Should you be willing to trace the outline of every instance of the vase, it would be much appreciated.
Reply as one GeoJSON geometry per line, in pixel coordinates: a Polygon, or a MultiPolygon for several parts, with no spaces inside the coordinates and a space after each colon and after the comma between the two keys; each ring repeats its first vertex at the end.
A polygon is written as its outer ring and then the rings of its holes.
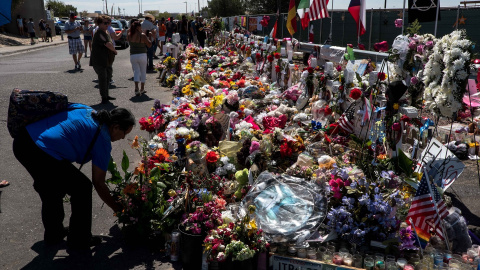
{"type": "Polygon", "coordinates": [[[203,242],[205,238],[205,235],[195,235],[185,232],[181,226],[178,226],[179,230],[181,234],[180,241],[180,257],[183,269],[186,270],[197,270],[202,269],[202,248],[203,242]]]}

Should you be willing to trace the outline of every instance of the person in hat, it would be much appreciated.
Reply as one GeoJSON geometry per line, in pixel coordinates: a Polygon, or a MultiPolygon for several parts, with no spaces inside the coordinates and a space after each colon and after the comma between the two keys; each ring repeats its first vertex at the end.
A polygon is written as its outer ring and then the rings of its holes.
{"type": "Polygon", "coordinates": [[[69,49],[69,53],[73,58],[75,66],[75,70],[81,70],[81,65],[80,61],[84,51],[84,46],[80,37],[80,32],[81,34],[82,28],[80,22],[76,21],[75,13],[70,13],[69,21],[66,22],[64,29],[68,39],[69,49]]]}

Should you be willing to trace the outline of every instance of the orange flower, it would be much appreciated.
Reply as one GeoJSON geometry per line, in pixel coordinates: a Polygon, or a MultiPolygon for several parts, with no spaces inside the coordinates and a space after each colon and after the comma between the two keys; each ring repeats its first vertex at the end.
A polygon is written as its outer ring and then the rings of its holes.
{"type": "Polygon", "coordinates": [[[137,167],[135,168],[134,175],[138,175],[140,173],[144,174],[145,173],[144,170],[144,164],[142,163],[137,167]]]}
{"type": "Polygon", "coordinates": [[[376,157],[380,160],[382,160],[387,158],[386,155],[386,154],[381,154],[376,157]]]}
{"type": "Polygon", "coordinates": [[[159,157],[163,155],[164,158],[166,159],[170,156],[168,152],[163,148],[158,149],[155,153],[155,155],[159,157]]]}
{"type": "Polygon", "coordinates": [[[123,190],[123,193],[126,194],[131,194],[135,193],[136,188],[137,190],[137,185],[136,183],[132,183],[127,185],[126,186],[123,190]]]}
{"type": "Polygon", "coordinates": [[[138,136],[135,136],[135,137],[131,145],[132,148],[136,149],[140,147],[138,140],[138,136]]]}

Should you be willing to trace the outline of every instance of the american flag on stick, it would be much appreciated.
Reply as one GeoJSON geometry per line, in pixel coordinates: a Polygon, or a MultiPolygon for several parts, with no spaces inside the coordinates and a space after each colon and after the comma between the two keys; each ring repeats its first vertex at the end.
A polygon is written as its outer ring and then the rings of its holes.
{"type": "Polygon", "coordinates": [[[345,131],[349,133],[353,133],[354,125],[354,121],[353,123],[354,116],[355,102],[351,104],[350,104],[346,111],[342,114],[338,120],[338,125],[345,131]]]}
{"type": "Polygon", "coordinates": [[[448,214],[447,208],[435,186],[432,187],[433,199],[430,191],[426,173],[424,173],[406,218],[406,222],[411,225],[410,217],[420,235],[425,235],[429,234],[429,228],[433,228],[438,236],[444,241],[444,237],[441,227],[441,219],[444,219],[448,214]],[[438,211],[438,215],[435,207],[435,202],[437,203],[438,211]]]}
{"type": "Polygon", "coordinates": [[[313,0],[313,1],[309,9],[309,13],[310,21],[319,20],[317,19],[327,18],[329,17],[327,5],[328,5],[329,0],[313,0]]]}

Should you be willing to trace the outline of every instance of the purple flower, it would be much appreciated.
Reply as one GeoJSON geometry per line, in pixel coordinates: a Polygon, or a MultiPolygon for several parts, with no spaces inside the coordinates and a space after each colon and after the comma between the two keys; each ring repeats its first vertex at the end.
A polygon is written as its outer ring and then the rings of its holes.
{"type": "Polygon", "coordinates": [[[417,77],[415,76],[413,77],[412,77],[410,82],[411,82],[412,85],[416,85],[419,81],[417,77]]]}
{"type": "Polygon", "coordinates": [[[396,19],[395,22],[395,27],[397,28],[401,28],[403,25],[403,19],[396,19]]]}
{"type": "Polygon", "coordinates": [[[430,49],[433,48],[434,44],[434,42],[432,41],[427,41],[425,45],[426,45],[426,47],[430,49]]]}
{"type": "Polygon", "coordinates": [[[424,49],[425,45],[421,45],[417,46],[417,52],[421,54],[425,53],[424,52],[424,49]]]}
{"type": "Polygon", "coordinates": [[[416,49],[417,46],[415,41],[411,41],[409,44],[409,49],[413,50],[416,49]]]}

